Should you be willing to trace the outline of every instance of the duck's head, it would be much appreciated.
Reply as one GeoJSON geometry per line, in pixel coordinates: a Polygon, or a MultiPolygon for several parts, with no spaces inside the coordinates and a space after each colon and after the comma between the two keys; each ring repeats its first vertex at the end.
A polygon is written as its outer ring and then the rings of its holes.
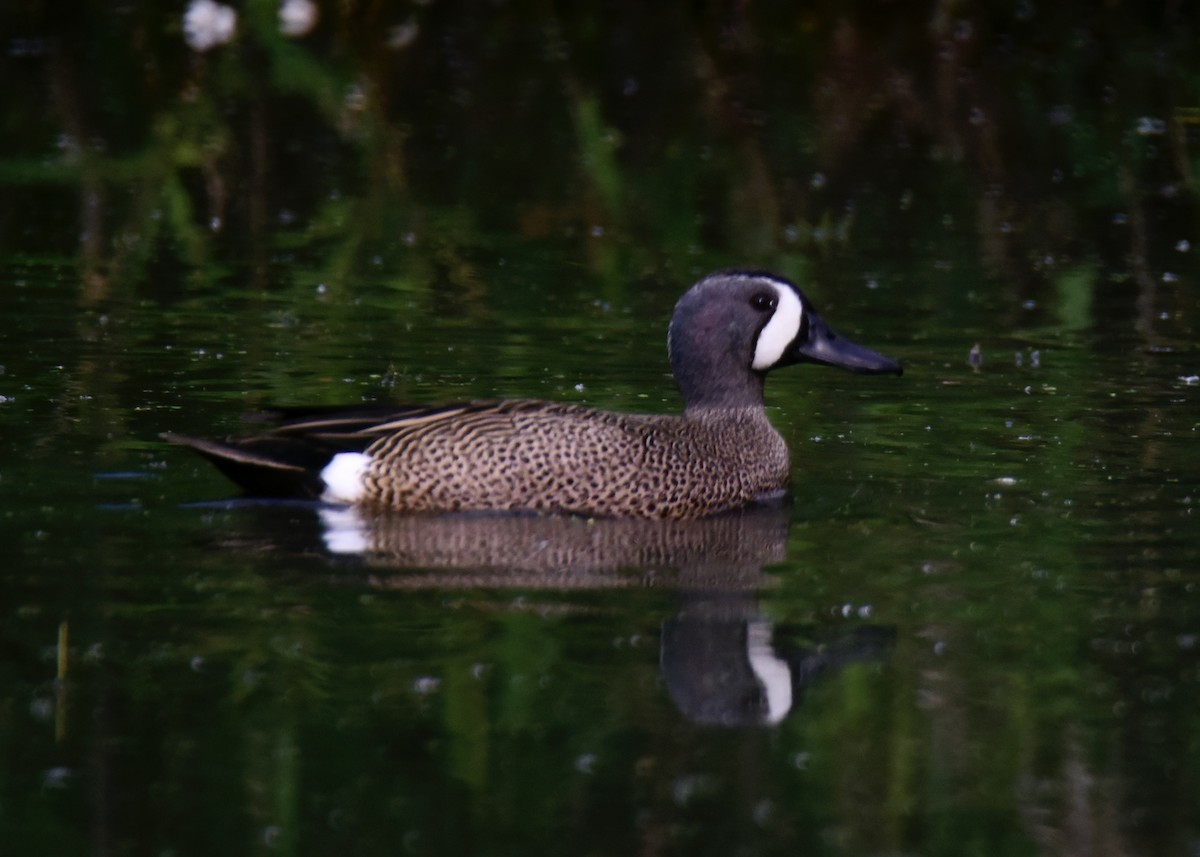
{"type": "Polygon", "coordinates": [[[691,287],[677,302],[668,333],[668,348],[674,374],[687,408],[731,408],[760,406],[763,402],[763,384],[766,373],[778,367],[807,362],[837,366],[862,374],[902,374],[901,364],[840,336],[823,321],[797,286],[788,279],[760,271],[728,270],[710,274],[691,287]]]}

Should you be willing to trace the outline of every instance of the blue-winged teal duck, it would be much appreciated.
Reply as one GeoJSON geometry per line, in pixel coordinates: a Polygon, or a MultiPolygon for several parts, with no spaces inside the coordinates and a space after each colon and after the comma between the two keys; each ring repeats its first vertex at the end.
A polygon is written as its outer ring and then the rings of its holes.
{"type": "Polygon", "coordinates": [[[767,371],[802,361],[827,364],[862,373],[902,373],[900,364],[837,335],[821,319],[796,285],[784,278],[757,271],[732,270],[713,273],[693,285],[677,303],[668,332],[669,358],[686,408],[683,415],[636,415],[599,410],[579,405],[531,400],[481,401],[449,406],[422,406],[293,412],[268,435],[214,441],[167,433],[164,438],[194,448],[251,495],[295,496],[409,512],[516,510],[587,515],[685,518],[709,515],[783,495],[790,475],[787,445],[765,416],[763,390],[767,371]]]}

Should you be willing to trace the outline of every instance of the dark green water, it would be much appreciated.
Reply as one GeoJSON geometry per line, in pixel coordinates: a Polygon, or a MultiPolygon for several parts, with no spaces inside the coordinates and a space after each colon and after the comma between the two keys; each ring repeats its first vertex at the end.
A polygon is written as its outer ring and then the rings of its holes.
{"type": "Polygon", "coordinates": [[[2,13],[5,135],[0,146],[0,732],[0,836],[5,854],[1194,854],[1200,846],[1200,361],[1197,346],[1198,22],[1170,7],[873,10],[733,8],[475,9],[439,3],[346,12],[328,5],[311,36],[281,37],[271,3],[241,9],[238,40],[201,56],[184,48],[177,11],[94,5],[72,19],[35,4],[2,13]],[[264,406],[536,396],[640,412],[678,409],[664,346],[673,301],[700,274],[737,263],[795,276],[837,329],[904,362],[903,378],[866,378],[812,366],[779,371],[767,384],[771,417],[793,450],[791,504],[684,526],[515,518],[371,521],[363,533],[312,507],[245,503],[203,462],[157,439],[162,430],[215,435],[251,429],[242,416],[264,406]],[[349,537],[371,542],[367,556],[346,551],[349,537]]]}

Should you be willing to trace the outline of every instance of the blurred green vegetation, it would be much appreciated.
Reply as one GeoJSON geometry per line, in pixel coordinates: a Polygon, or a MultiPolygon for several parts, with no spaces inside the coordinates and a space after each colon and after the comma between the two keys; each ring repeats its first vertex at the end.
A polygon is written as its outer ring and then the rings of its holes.
{"type": "Polygon", "coordinates": [[[1173,4],[1113,3],[1085,11],[1069,5],[937,3],[853,7],[749,3],[478,6],[454,3],[324,4],[312,33],[295,39],[280,33],[275,2],[256,0],[242,7],[235,40],[200,54],[185,47],[181,11],[149,4],[80,3],[71,16],[46,3],[14,4],[0,13],[7,42],[0,150],[0,251],[7,262],[51,256],[78,260],[83,298],[94,301],[132,291],[161,295],[155,272],[182,266],[193,285],[231,277],[248,288],[283,288],[299,255],[335,290],[379,258],[385,269],[423,283],[471,287],[490,258],[515,241],[564,244],[611,298],[643,276],[685,279],[696,266],[745,261],[782,269],[803,267],[802,256],[840,261],[878,243],[913,258],[938,254],[948,222],[974,234],[983,274],[1000,292],[1028,298],[1053,289],[1057,268],[1040,260],[1099,259],[1116,268],[1149,265],[1189,232],[1159,230],[1167,217],[1194,228],[1198,83],[1196,15],[1173,4]]]}

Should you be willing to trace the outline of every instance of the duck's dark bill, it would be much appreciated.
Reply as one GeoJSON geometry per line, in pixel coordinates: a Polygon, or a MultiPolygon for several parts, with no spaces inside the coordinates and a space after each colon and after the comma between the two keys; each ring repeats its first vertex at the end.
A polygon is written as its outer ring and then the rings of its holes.
{"type": "Polygon", "coordinates": [[[812,312],[808,316],[807,336],[800,337],[793,347],[792,359],[798,362],[813,362],[840,367],[857,373],[870,374],[903,374],[902,365],[879,353],[859,345],[839,335],[812,312]]]}

